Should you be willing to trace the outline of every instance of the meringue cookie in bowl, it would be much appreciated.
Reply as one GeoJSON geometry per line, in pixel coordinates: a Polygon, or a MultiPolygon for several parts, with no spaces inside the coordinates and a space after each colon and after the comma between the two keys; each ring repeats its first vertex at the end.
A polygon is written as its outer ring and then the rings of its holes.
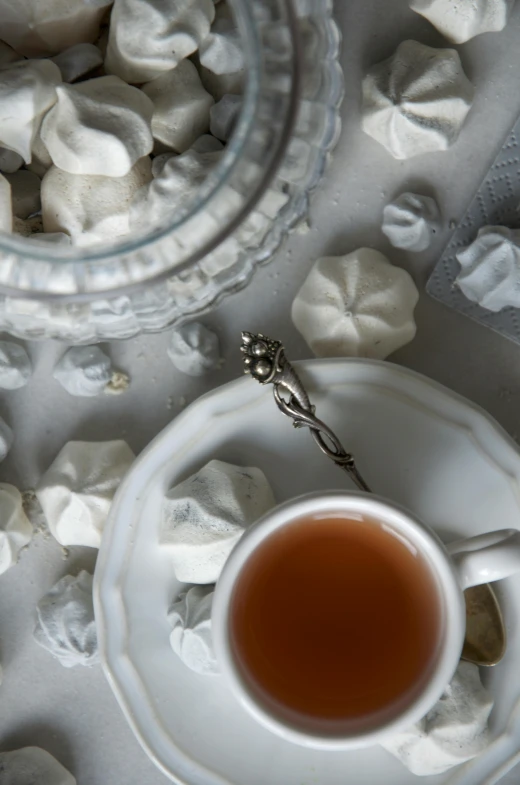
{"type": "Polygon", "coordinates": [[[242,467],[213,459],[193,475],[171,489],[167,494],[163,502],[160,544],[168,549],[177,579],[182,582],[198,584],[210,584],[215,583],[230,552],[247,527],[276,505],[268,480],[260,469],[253,467],[242,467]]]}
{"type": "Polygon", "coordinates": [[[505,26],[514,4],[515,0],[455,0],[410,0],[410,8],[428,19],[446,39],[455,44],[461,44],[478,35],[489,32],[502,30],[505,26]]]}
{"type": "Polygon", "coordinates": [[[416,252],[424,251],[429,247],[435,234],[440,229],[440,212],[433,198],[411,193],[404,193],[384,208],[382,230],[394,247],[416,252]]]}
{"type": "Polygon", "coordinates": [[[42,476],[35,490],[36,496],[41,505],[50,531],[62,546],[81,545],[99,548],[103,530],[115,492],[131,465],[135,456],[125,441],[116,440],[103,442],[67,442],[49,468],[42,476]]]}
{"type": "Polygon", "coordinates": [[[31,161],[31,148],[44,114],[57,100],[56,88],[61,81],[61,75],[58,67],[49,60],[24,60],[0,69],[0,145],[19,154],[28,165],[31,161]]]}
{"type": "Polygon", "coordinates": [[[4,460],[9,452],[13,443],[14,436],[12,430],[6,422],[0,416],[0,462],[4,460]]]}
{"type": "Polygon", "coordinates": [[[199,45],[199,60],[201,65],[208,70],[217,75],[232,74],[243,71],[245,67],[244,52],[238,29],[227,7],[222,5],[216,12],[216,16],[209,33],[199,45]]]}
{"type": "Polygon", "coordinates": [[[212,149],[200,151],[196,143],[188,150],[180,155],[158,156],[153,163],[154,178],[149,185],[140,189],[133,199],[130,210],[130,227],[144,229],[168,220],[179,210],[186,209],[196,196],[198,190],[221,158],[223,147],[216,139],[211,139],[212,149]]]}
{"type": "Polygon", "coordinates": [[[168,613],[168,618],[172,628],[170,636],[170,644],[173,650],[187,667],[194,671],[203,675],[213,675],[219,672],[216,658],[213,648],[211,622],[211,614],[214,586],[193,586],[181,594],[172,605],[168,613]]]}
{"type": "Polygon", "coordinates": [[[92,397],[101,394],[106,388],[110,381],[112,374],[112,366],[110,358],[103,352],[98,345],[92,346],[79,346],[68,349],[58,362],[54,369],[53,376],[61,385],[64,389],[72,395],[82,397],[92,397]]]}
{"type": "Polygon", "coordinates": [[[74,245],[83,246],[112,241],[116,238],[126,235],[130,232],[129,218],[131,202],[142,187],[152,180],[151,162],[148,156],[139,160],[126,176],[120,178],[69,174],[56,167],[52,167],[43,178],[41,194],[43,223],[44,232],[54,233],[61,232],[70,236],[74,245]]]}
{"type": "Polygon", "coordinates": [[[76,779],[51,755],[43,749],[36,747],[26,747],[18,750],[6,752],[0,752],[0,771],[3,777],[1,785],[76,785],[76,779]]]}
{"type": "Polygon", "coordinates": [[[28,57],[44,56],[56,54],[73,45],[82,42],[93,41],[99,32],[99,25],[107,6],[111,5],[112,0],[65,0],[0,0],[1,35],[3,40],[12,46],[19,53],[28,57]]]}
{"type": "Polygon", "coordinates": [[[142,90],[151,100],[153,104],[152,131],[154,138],[179,153],[185,152],[197,139],[209,130],[209,113],[214,100],[203,87],[197,69],[191,61],[185,59],[173,69],[142,86],[142,90]]]}
{"type": "Polygon", "coordinates": [[[0,575],[17,562],[20,551],[30,542],[33,534],[33,528],[23,509],[22,496],[18,489],[14,486],[6,483],[0,483],[0,575]]]}
{"type": "Polygon", "coordinates": [[[485,750],[489,744],[488,719],[493,707],[493,700],[481,682],[478,667],[472,663],[461,661],[453,678],[439,701],[425,717],[406,731],[401,732],[382,745],[385,749],[401,761],[414,775],[425,776],[439,774],[475,757],[485,750]]]}
{"type": "Polygon", "coordinates": [[[66,49],[51,59],[59,68],[64,82],[71,83],[103,64],[103,57],[99,48],[90,43],[80,43],[66,49]]]}
{"type": "Polygon", "coordinates": [[[90,666],[99,662],[99,657],[96,626],[94,616],[92,589],[93,577],[83,569],[76,577],[68,575],[58,581],[55,585],[39,602],[37,608],[37,624],[34,631],[34,637],[37,642],[59,660],[63,666],[69,668],[77,665],[90,666]]]}
{"type": "Polygon", "coordinates": [[[13,219],[11,195],[11,189],[9,181],[0,173],[0,232],[4,232],[8,233],[12,232],[13,224],[13,219]]]}
{"type": "Polygon", "coordinates": [[[153,104],[143,92],[126,84],[116,76],[106,76],[73,85],[63,84],[57,88],[57,102],[44,118],[41,129],[41,137],[55,165],[70,174],[122,177],[128,173],[138,160],[151,152],[153,147],[151,128],[153,104]]]}
{"type": "Polygon", "coordinates": [[[467,299],[492,312],[497,312],[507,307],[520,308],[520,230],[512,230],[501,226],[491,227],[481,228],[473,243],[463,250],[457,253],[456,257],[461,267],[461,271],[455,282],[467,299]]]}
{"type": "Polygon", "coordinates": [[[0,341],[0,389],[9,390],[14,390],[25,386],[30,378],[32,371],[31,362],[24,347],[11,341],[0,341]]]}
{"type": "Polygon", "coordinates": [[[228,142],[232,134],[241,110],[243,101],[242,96],[230,94],[225,94],[210,110],[210,131],[216,138],[224,142],[228,142]]]}
{"type": "Polygon", "coordinates": [[[0,148],[0,172],[9,174],[17,171],[24,163],[23,159],[19,154],[5,148],[0,148]]]}
{"type": "Polygon", "coordinates": [[[419,297],[417,289],[410,275],[405,271],[392,265],[384,255],[373,249],[362,248],[345,256],[321,258],[315,263],[292,305],[292,321],[317,357],[337,357],[352,356],[382,359],[415,338],[416,329],[413,313],[419,297]]]}
{"type": "Polygon", "coordinates": [[[218,335],[198,322],[191,322],[180,327],[172,332],[167,352],[173,364],[181,371],[191,376],[200,376],[218,367],[220,360],[220,351],[218,335]]]}
{"type": "Polygon", "coordinates": [[[162,0],[115,0],[112,10],[108,44],[105,62],[106,73],[115,74],[130,83],[138,84],[149,81],[172,69],[195,51],[208,34],[215,12],[213,0],[184,0],[179,3],[169,3],[162,0]]]}
{"type": "Polygon", "coordinates": [[[456,141],[473,101],[474,87],[464,73],[458,53],[452,49],[436,49],[408,39],[400,44],[393,56],[371,68],[363,82],[362,126],[364,131],[380,143],[397,159],[406,159],[423,153],[446,150],[456,141]]]}

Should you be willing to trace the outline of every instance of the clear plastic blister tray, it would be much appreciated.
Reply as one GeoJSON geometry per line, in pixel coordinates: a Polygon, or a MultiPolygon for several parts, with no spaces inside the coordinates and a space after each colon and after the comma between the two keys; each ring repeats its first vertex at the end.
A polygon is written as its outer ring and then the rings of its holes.
{"type": "Polygon", "coordinates": [[[519,118],[483,181],[464,217],[457,228],[429,280],[426,289],[430,296],[515,341],[520,344],[520,308],[507,308],[497,313],[493,313],[468,300],[456,284],[456,278],[461,270],[455,254],[473,241],[481,228],[487,225],[499,225],[515,228],[520,228],[520,118],[519,118]]]}

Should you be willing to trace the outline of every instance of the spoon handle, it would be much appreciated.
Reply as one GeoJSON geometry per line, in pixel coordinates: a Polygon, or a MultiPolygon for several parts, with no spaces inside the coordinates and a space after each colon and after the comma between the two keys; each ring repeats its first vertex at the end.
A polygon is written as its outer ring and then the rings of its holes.
{"type": "Polygon", "coordinates": [[[360,490],[371,492],[356,466],[353,456],[345,450],[336,434],[322,421],[315,414],[315,410],[303,385],[292,364],[287,360],[282,342],[243,331],[241,351],[244,355],[245,371],[262,384],[272,384],[275,402],[282,413],[292,419],[294,428],[308,427],[319,449],[350,477],[360,490]]]}

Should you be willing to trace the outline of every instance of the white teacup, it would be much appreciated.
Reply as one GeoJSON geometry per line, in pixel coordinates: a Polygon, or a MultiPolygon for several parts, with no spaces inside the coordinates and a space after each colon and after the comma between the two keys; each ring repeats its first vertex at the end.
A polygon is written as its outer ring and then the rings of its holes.
{"type": "Polygon", "coordinates": [[[520,570],[520,530],[500,530],[461,541],[446,547],[432,530],[400,506],[374,496],[360,493],[327,492],[307,495],[290,501],[274,509],[247,530],[235,547],[225,565],[216,587],[212,613],[212,626],[214,645],[221,672],[231,690],[252,716],[273,732],[293,742],[322,749],[352,749],[379,743],[422,718],[437,702],[454,674],[460,658],[465,636],[465,604],[463,592],[468,587],[504,578],[520,570]],[[310,721],[306,718],[299,721],[286,712],[277,709],[272,702],[262,700],[238,666],[230,629],[231,607],[237,582],[247,568],[249,559],[266,539],[276,531],[300,519],[318,516],[351,517],[360,515],[390,527],[395,536],[403,536],[422,556],[436,581],[442,609],[438,643],[433,666],[427,679],[409,703],[369,727],[360,722],[359,728],[353,727],[348,733],[335,731],[333,725],[310,721]]]}

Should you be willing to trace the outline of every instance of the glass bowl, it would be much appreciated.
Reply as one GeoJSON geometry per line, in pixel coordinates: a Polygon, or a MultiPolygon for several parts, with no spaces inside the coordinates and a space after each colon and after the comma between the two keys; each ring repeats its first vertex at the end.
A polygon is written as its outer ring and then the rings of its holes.
{"type": "Polygon", "coordinates": [[[87,248],[54,246],[49,248],[16,235],[0,234],[0,328],[25,339],[55,338],[77,343],[127,338],[146,331],[156,331],[201,313],[225,296],[247,285],[257,265],[269,259],[292,227],[307,213],[309,195],[318,183],[340,132],[339,108],[343,94],[342,74],[338,61],[339,34],[332,17],[331,0],[228,0],[237,22],[246,52],[247,73],[242,108],[234,133],[220,161],[190,203],[163,223],[140,235],[133,234],[115,243],[87,248]]]}

